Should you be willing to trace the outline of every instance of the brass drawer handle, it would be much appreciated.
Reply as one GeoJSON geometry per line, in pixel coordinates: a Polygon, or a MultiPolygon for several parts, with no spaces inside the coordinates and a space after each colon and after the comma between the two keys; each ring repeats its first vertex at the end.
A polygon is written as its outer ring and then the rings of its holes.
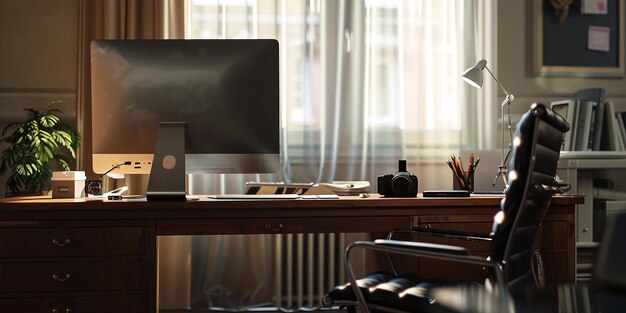
{"type": "Polygon", "coordinates": [[[70,239],[66,238],[64,241],[60,241],[55,238],[52,241],[53,244],[57,246],[62,247],[67,245],[71,243],[70,239]]]}
{"type": "Polygon", "coordinates": [[[281,223],[275,226],[269,223],[265,225],[265,227],[266,229],[271,230],[275,232],[279,231],[283,229],[284,229],[284,225],[281,223]]]}
{"type": "MultiPolygon", "coordinates": [[[[52,313],[60,313],[61,311],[61,310],[54,308],[53,310],[52,308],[52,313]]],[[[65,311],[65,313],[71,313],[72,311],[72,309],[70,308],[66,308],[65,311]]]]}
{"type": "Polygon", "coordinates": [[[61,282],[65,281],[71,278],[72,276],[71,274],[67,273],[66,273],[64,277],[61,277],[57,274],[53,274],[52,277],[53,279],[58,281],[61,282]]]}

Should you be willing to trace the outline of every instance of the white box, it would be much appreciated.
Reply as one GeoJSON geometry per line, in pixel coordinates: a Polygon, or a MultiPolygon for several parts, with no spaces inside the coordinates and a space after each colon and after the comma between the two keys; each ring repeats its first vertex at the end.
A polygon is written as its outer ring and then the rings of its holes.
{"type": "Polygon", "coordinates": [[[52,198],[81,198],[85,196],[84,192],[85,188],[86,175],[84,171],[54,171],[52,177],[52,198]]]}

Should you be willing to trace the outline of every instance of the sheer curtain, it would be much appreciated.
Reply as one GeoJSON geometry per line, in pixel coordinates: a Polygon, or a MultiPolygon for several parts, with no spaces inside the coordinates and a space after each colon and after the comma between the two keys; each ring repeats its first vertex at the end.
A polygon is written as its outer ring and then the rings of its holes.
{"type": "MultiPolygon", "coordinates": [[[[368,180],[375,185],[378,175],[395,172],[398,159],[408,159],[408,169],[420,178],[420,189],[451,188],[451,175],[444,161],[463,147],[491,147],[495,141],[490,130],[495,129],[494,103],[484,93],[493,93],[495,89],[471,90],[459,79],[460,73],[481,57],[490,56],[483,47],[493,48],[490,25],[484,23],[493,20],[493,5],[474,0],[352,0],[340,1],[304,0],[188,0],[186,7],[186,38],[274,38],[279,40],[281,49],[281,104],[283,173],[263,179],[303,182],[324,182],[336,180],[368,180]]],[[[205,189],[211,184],[226,184],[218,192],[242,186],[242,180],[256,179],[248,176],[240,177],[220,176],[200,185],[205,189]]]]}
{"type": "MultiPolygon", "coordinates": [[[[226,175],[203,175],[189,178],[190,193],[242,192],[245,180],[267,180],[299,182],[324,182],[336,180],[369,180],[376,187],[377,175],[396,172],[398,159],[408,159],[408,169],[419,177],[421,189],[451,188],[452,177],[444,161],[463,148],[490,148],[496,143],[491,130],[496,129],[495,88],[486,80],[484,89],[476,90],[463,84],[459,76],[462,71],[484,56],[493,64],[495,4],[490,1],[468,0],[186,0],[185,5],[185,38],[276,38],[280,43],[282,172],[274,176],[226,175]]],[[[279,268],[267,262],[279,245],[271,236],[193,236],[191,307],[199,307],[211,304],[234,307],[272,302],[273,272],[279,268]]]]}

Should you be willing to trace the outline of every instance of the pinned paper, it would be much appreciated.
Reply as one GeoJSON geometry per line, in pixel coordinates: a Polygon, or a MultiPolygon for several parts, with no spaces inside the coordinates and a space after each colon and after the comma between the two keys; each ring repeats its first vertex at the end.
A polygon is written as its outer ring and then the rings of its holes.
{"type": "Polygon", "coordinates": [[[610,51],[610,28],[607,27],[591,26],[590,25],[588,33],[588,50],[608,52],[610,51]]]}
{"type": "Polygon", "coordinates": [[[607,14],[608,11],[607,0],[582,0],[581,3],[581,13],[584,14],[607,14]]]}

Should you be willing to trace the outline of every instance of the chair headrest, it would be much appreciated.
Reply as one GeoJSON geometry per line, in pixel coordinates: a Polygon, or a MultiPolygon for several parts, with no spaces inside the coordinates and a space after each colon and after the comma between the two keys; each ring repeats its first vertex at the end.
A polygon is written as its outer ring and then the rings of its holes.
{"type": "Polygon", "coordinates": [[[544,104],[538,103],[532,103],[531,108],[533,115],[537,117],[564,133],[570,130],[570,125],[563,117],[551,110],[548,110],[544,104]]]}

